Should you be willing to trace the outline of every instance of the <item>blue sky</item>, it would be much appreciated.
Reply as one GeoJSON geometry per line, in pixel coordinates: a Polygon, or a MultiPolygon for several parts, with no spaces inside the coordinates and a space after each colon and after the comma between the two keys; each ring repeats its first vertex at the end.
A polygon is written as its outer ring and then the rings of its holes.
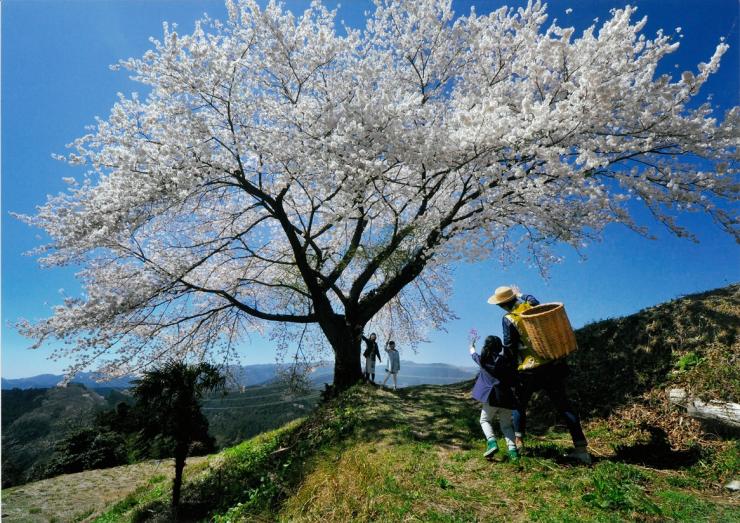
{"type": "MultiPolygon", "coordinates": [[[[119,92],[143,90],[122,72],[111,72],[107,66],[129,56],[139,56],[150,48],[149,36],[161,37],[162,21],[177,22],[180,31],[189,31],[204,12],[215,18],[226,18],[221,0],[4,0],[2,6],[2,377],[19,377],[63,370],[65,362],[49,362],[50,348],[28,351],[31,342],[19,336],[10,324],[19,318],[33,319],[48,316],[51,306],[61,302],[60,289],[73,296],[79,289],[71,269],[40,270],[34,258],[21,254],[43,242],[38,233],[8,215],[12,212],[29,213],[49,195],[63,190],[62,176],[78,176],[82,172],[51,159],[51,153],[65,153],[65,145],[82,134],[96,116],[106,117],[119,92]]],[[[512,283],[546,301],[564,301],[574,327],[596,320],[627,314],[668,299],[740,281],[740,247],[705,216],[690,213],[680,220],[699,237],[699,244],[674,238],[638,209],[638,220],[651,226],[657,240],[648,240],[619,226],[608,226],[602,242],[587,247],[585,261],[567,247],[559,250],[565,261],[552,267],[547,280],[525,262],[503,268],[497,261],[456,265],[452,305],[460,319],[448,324],[448,332],[433,333],[416,355],[406,351],[402,357],[419,361],[469,365],[466,344],[467,333],[472,326],[482,333],[500,334],[500,310],[485,303],[495,286],[512,283]]],[[[738,31],[739,3],[735,0],[637,0],[638,14],[650,17],[645,32],[652,36],[659,27],[669,31],[682,26],[681,48],[666,60],[662,71],[677,74],[709,59],[721,36],[732,46],[723,59],[720,71],[708,82],[701,96],[712,93],[719,110],[739,104],[740,39],[738,31]]],[[[583,29],[596,18],[606,19],[609,9],[629,2],[600,0],[549,1],[549,14],[563,24],[583,29]]],[[[339,10],[339,17],[352,26],[362,26],[363,12],[373,6],[371,0],[347,0],[339,10]]],[[[269,344],[257,338],[243,348],[243,364],[275,361],[269,344]]],[[[464,1],[454,1],[456,13],[466,13],[472,3],[481,13],[504,4],[523,5],[524,1],[464,1]]],[[[301,11],[310,2],[294,0],[285,2],[293,11],[301,11]]]]}

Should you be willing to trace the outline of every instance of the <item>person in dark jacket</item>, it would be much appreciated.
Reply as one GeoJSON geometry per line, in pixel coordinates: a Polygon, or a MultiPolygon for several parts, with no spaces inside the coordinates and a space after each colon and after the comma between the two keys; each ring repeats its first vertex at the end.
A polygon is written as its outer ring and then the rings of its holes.
{"type": "Polygon", "coordinates": [[[480,368],[479,373],[471,393],[472,397],[481,403],[482,407],[480,418],[480,424],[487,441],[487,446],[484,456],[489,457],[498,451],[498,446],[491,421],[497,418],[507,444],[509,458],[513,461],[518,460],[519,456],[515,443],[515,437],[512,422],[512,410],[515,406],[514,390],[516,377],[515,372],[515,363],[510,353],[506,352],[500,338],[496,336],[487,336],[480,355],[477,354],[474,344],[469,349],[472,358],[480,368]]]}
{"type": "Polygon", "coordinates": [[[566,457],[587,464],[592,462],[587,450],[587,441],[582,429],[578,415],[568,399],[566,391],[566,378],[569,371],[564,359],[553,360],[544,358],[534,351],[522,323],[521,313],[534,306],[539,305],[539,301],[532,295],[518,295],[509,287],[498,287],[487,303],[498,305],[506,311],[502,321],[504,340],[504,350],[512,354],[518,363],[517,406],[513,414],[513,420],[517,445],[521,448],[526,428],[526,408],[533,393],[538,390],[544,390],[550,400],[567,425],[575,448],[566,457]]]}
{"type": "Polygon", "coordinates": [[[382,361],[380,355],[379,348],[376,339],[376,333],[371,333],[369,339],[362,335],[362,339],[366,342],[366,348],[362,355],[365,357],[365,368],[364,377],[366,381],[369,381],[374,384],[375,374],[375,360],[382,361]]]}

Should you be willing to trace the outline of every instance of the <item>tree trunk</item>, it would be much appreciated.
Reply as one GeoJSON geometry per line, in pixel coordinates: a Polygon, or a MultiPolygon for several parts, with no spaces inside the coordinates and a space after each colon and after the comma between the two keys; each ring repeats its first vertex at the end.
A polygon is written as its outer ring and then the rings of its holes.
{"type": "Polygon", "coordinates": [[[360,356],[361,350],[360,343],[349,339],[348,343],[338,347],[334,347],[335,358],[334,377],[334,385],[337,391],[345,390],[363,379],[360,356]]]}
{"type": "Polygon", "coordinates": [[[331,344],[335,355],[334,376],[334,392],[337,393],[347,389],[356,383],[362,381],[361,354],[361,344],[362,326],[358,326],[351,328],[346,325],[340,327],[335,325],[328,328],[322,326],[327,338],[331,344]]]}
{"type": "Polygon", "coordinates": [[[177,519],[180,499],[182,480],[183,472],[186,460],[187,452],[187,446],[182,446],[178,444],[175,450],[175,475],[173,480],[172,503],[172,509],[175,516],[177,519]]]}

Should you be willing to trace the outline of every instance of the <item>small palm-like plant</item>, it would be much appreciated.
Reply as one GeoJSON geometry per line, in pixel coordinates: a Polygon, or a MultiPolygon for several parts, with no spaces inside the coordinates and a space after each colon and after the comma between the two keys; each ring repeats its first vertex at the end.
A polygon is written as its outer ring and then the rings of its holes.
{"type": "Polygon", "coordinates": [[[191,442],[208,440],[208,421],[202,413],[199,401],[204,393],[223,387],[225,379],[216,367],[208,363],[190,364],[180,361],[170,361],[157,368],[145,372],[142,378],[134,382],[133,393],[137,400],[139,409],[147,415],[142,436],[147,437],[165,437],[174,443],[175,475],[173,483],[172,506],[175,512],[179,505],[183,471],[191,442]]]}

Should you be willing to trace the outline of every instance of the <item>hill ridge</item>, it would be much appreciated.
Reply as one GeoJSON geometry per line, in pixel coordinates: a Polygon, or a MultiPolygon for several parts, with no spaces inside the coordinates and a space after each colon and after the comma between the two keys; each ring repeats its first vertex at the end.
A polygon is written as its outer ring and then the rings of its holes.
{"type": "MultiPolygon", "coordinates": [[[[533,403],[529,419],[537,422],[519,466],[498,457],[492,464],[481,457],[485,445],[478,423],[479,408],[469,397],[470,381],[444,386],[424,385],[391,392],[366,385],[355,386],[340,397],[320,405],[313,415],[225,450],[190,474],[182,496],[192,520],[211,520],[220,523],[243,521],[491,521],[503,519],[510,521],[740,521],[740,498],[722,488],[740,469],[740,446],[736,438],[720,439],[667,405],[664,389],[669,386],[686,383],[695,393],[732,399],[738,391],[739,368],[729,364],[739,358],[740,288],[739,284],[689,296],[647,308],[631,316],[597,322],[578,330],[579,349],[571,358],[573,393],[580,405],[595,464],[591,468],[567,466],[559,456],[568,449],[570,439],[541,400],[533,403]]],[[[168,510],[167,488],[144,487],[91,521],[141,521],[165,518],[168,510]]]]}

